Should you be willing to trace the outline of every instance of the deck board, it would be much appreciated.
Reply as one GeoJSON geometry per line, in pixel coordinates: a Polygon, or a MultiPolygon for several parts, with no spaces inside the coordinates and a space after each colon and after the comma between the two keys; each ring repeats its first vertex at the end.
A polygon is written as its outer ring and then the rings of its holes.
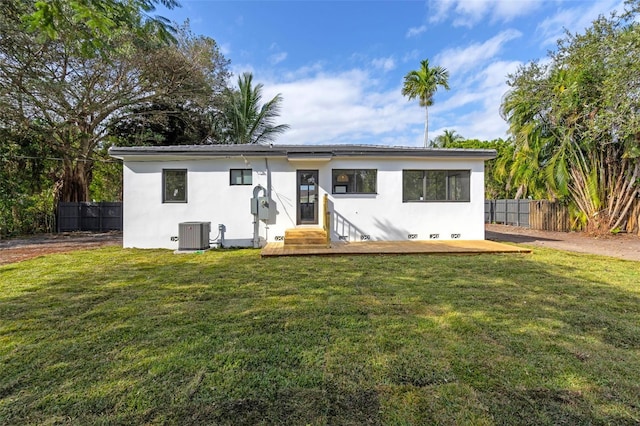
{"type": "Polygon", "coordinates": [[[378,241],[356,242],[331,242],[331,247],[307,247],[303,248],[287,247],[282,243],[268,243],[261,251],[262,257],[277,256],[331,255],[360,254],[471,254],[494,253],[531,253],[531,249],[485,240],[457,240],[453,241],[378,241]]]}

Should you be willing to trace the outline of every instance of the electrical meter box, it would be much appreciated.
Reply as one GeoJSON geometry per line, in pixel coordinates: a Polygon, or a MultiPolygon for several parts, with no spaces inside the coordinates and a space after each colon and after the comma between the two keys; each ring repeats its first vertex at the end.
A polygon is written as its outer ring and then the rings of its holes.
{"type": "Polygon", "coordinates": [[[258,219],[271,223],[275,218],[276,209],[276,205],[275,201],[266,197],[255,197],[251,199],[251,212],[253,215],[257,215],[258,219]]]}

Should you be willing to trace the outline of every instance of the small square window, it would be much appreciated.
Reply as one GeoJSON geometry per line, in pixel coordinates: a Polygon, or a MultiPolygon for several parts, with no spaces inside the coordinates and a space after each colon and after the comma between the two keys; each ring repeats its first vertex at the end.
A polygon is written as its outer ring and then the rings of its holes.
{"type": "Polygon", "coordinates": [[[230,169],[230,185],[252,185],[252,169],[230,169]]]}
{"type": "Polygon", "coordinates": [[[163,203],[187,203],[187,169],[162,169],[163,189],[163,203]]]}

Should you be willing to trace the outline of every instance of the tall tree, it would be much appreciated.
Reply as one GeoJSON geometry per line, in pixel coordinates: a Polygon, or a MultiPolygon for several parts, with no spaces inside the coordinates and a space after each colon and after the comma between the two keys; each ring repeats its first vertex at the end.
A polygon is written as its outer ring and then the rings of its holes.
{"type": "Polygon", "coordinates": [[[521,68],[510,78],[509,83],[512,88],[503,102],[503,113],[509,124],[515,146],[512,165],[509,171],[511,182],[520,189],[518,195],[539,196],[567,201],[574,208],[576,223],[593,232],[615,231],[626,222],[634,200],[640,193],[640,81],[637,77],[640,73],[640,30],[636,10],[621,18],[614,15],[610,18],[599,17],[583,34],[566,36],[559,42],[557,51],[551,54],[547,66],[533,62],[521,68]]]}
{"type": "Polygon", "coordinates": [[[428,147],[428,107],[432,106],[434,102],[433,97],[439,86],[449,90],[448,80],[450,75],[447,70],[440,66],[430,67],[428,59],[421,61],[419,69],[408,72],[405,76],[402,92],[403,96],[408,96],[409,100],[417,98],[421,107],[425,107],[425,119],[424,146],[428,147]]]}
{"type": "Polygon", "coordinates": [[[169,145],[222,143],[224,139],[220,129],[224,120],[223,113],[227,83],[230,74],[228,70],[229,61],[221,54],[214,40],[206,37],[191,35],[188,23],[176,30],[177,49],[191,52],[196,55],[206,52],[209,57],[210,66],[208,70],[210,91],[207,99],[199,96],[200,102],[194,102],[193,97],[171,98],[160,98],[153,101],[135,105],[128,109],[124,116],[117,115],[108,125],[108,131],[114,143],[121,146],[144,145],[169,145]]]}
{"type": "Polygon", "coordinates": [[[277,136],[288,130],[290,126],[286,124],[275,125],[275,121],[280,113],[282,98],[280,94],[265,103],[261,104],[263,84],[253,85],[253,77],[251,73],[245,73],[238,78],[238,89],[226,89],[226,100],[225,117],[227,124],[225,131],[228,143],[235,144],[251,144],[272,142],[277,136]]]}
{"type": "MultiPolygon", "coordinates": [[[[97,55],[85,55],[78,45],[75,29],[81,33],[86,29],[85,23],[69,23],[68,31],[58,34],[55,39],[42,39],[35,33],[26,30],[22,16],[30,10],[21,0],[9,0],[16,10],[23,13],[1,14],[0,21],[3,33],[0,39],[0,126],[21,132],[38,131],[61,162],[59,178],[61,183],[59,196],[61,201],[86,201],[90,199],[89,193],[95,150],[108,142],[109,126],[134,114],[137,107],[158,103],[174,102],[207,105],[215,91],[216,79],[226,75],[226,63],[213,60],[220,56],[214,41],[210,39],[185,36],[174,45],[168,45],[150,28],[142,38],[138,30],[133,31],[126,26],[105,37],[97,55]]],[[[130,22],[141,17],[129,17],[130,22]]]]}

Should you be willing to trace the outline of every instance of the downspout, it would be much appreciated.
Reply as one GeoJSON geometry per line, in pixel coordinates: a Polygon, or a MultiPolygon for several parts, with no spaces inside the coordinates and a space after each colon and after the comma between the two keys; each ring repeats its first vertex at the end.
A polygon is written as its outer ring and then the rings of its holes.
{"type": "Polygon", "coordinates": [[[265,162],[267,177],[267,191],[266,195],[269,200],[271,200],[271,173],[269,167],[268,160],[269,159],[265,157],[265,162]]]}
{"type": "MultiPolygon", "coordinates": [[[[270,204],[272,199],[271,194],[272,196],[271,189],[271,173],[269,167],[268,159],[269,158],[265,157],[265,164],[267,176],[267,184],[266,195],[268,199],[268,201],[270,204]]],[[[269,236],[269,220],[265,221],[265,240],[268,240],[269,236]]]]}
{"type": "MultiPolygon", "coordinates": [[[[260,193],[269,200],[271,200],[271,173],[269,167],[268,158],[265,157],[265,165],[267,176],[267,189],[258,184],[255,188],[254,186],[252,203],[256,203],[255,208],[254,219],[253,223],[254,227],[253,234],[253,248],[260,248],[259,230],[260,222],[258,212],[259,207],[257,203],[260,193]]],[[[266,228],[268,231],[268,223],[265,222],[266,228]]]]}
{"type": "Polygon", "coordinates": [[[259,229],[258,208],[258,198],[261,191],[265,195],[266,193],[265,188],[258,184],[258,185],[254,187],[253,192],[253,197],[251,201],[253,203],[255,203],[255,213],[253,214],[254,218],[253,225],[254,225],[253,238],[253,248],[260,248],[259,239],[259,229]]]}

